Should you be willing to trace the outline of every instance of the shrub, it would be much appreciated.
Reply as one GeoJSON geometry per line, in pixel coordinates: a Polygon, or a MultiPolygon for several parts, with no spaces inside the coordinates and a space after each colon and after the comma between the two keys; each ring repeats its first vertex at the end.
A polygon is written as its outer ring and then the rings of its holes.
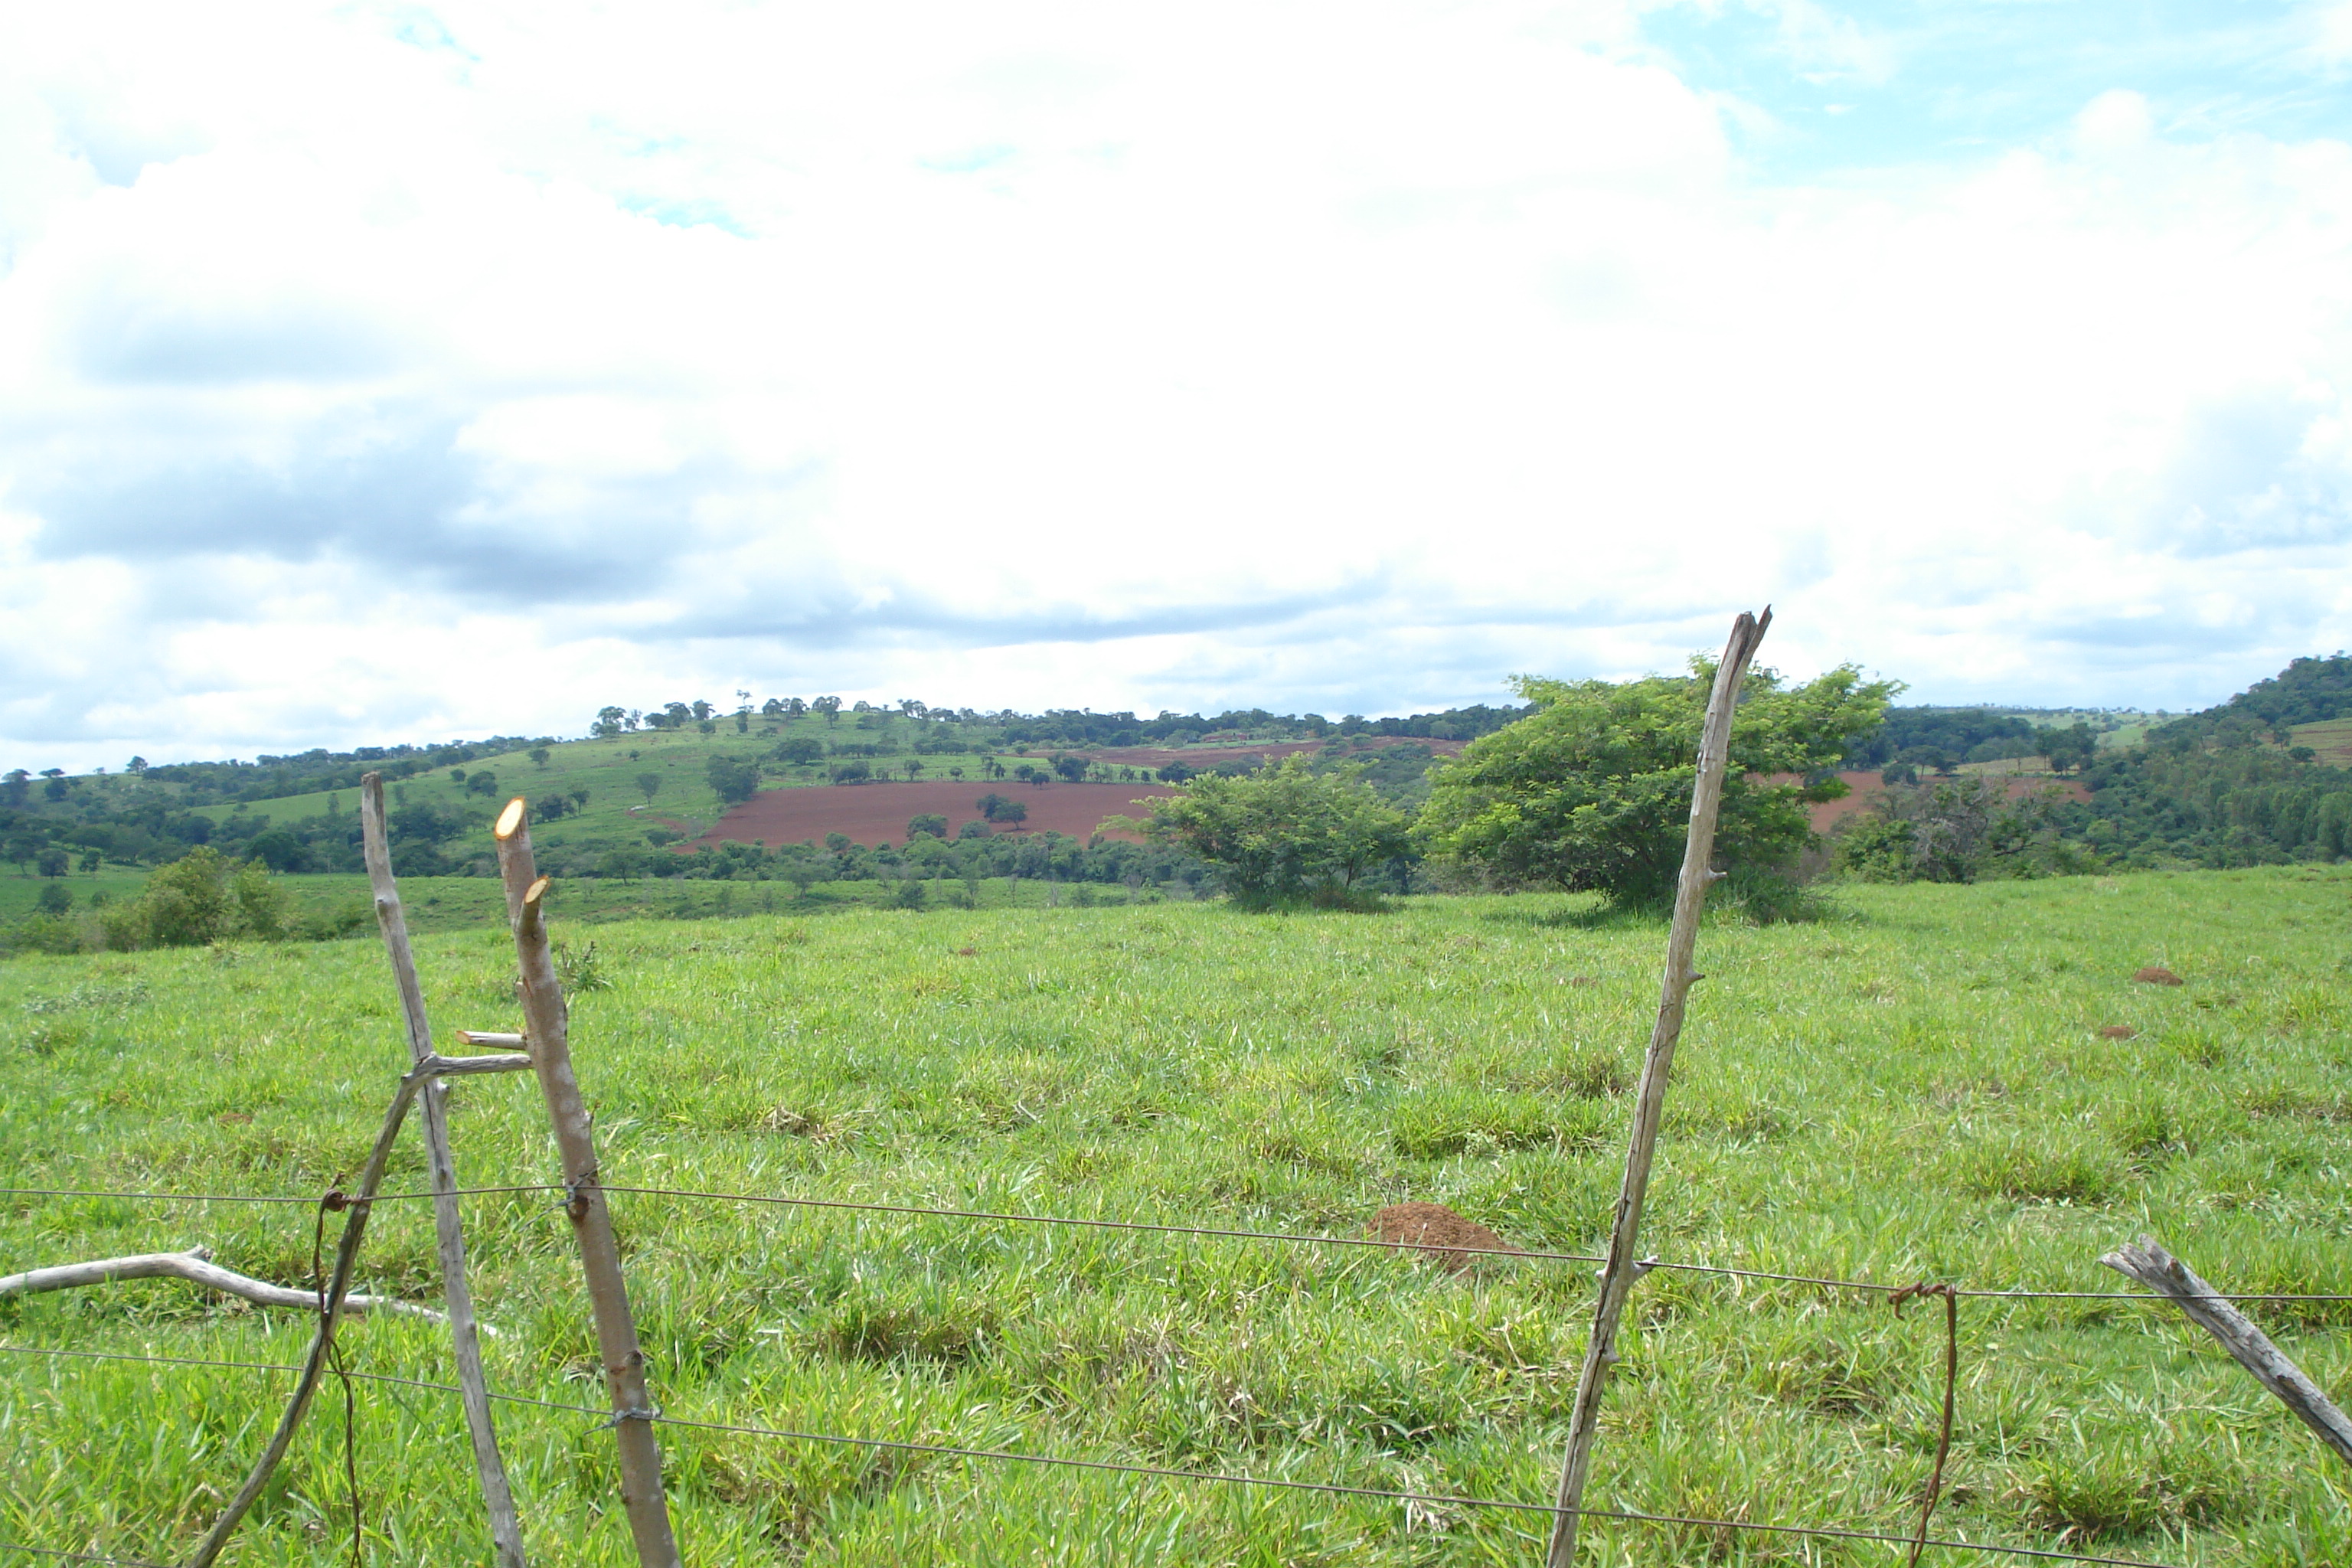
{"type": "Polygon", "coordinates": [[[108,946],[119,949],[165,946],[203,945],[241,934],[272,940],[284,936],[288,907],[285,892],[258,864],[231,860],[207,846],[198,846],[186,856],[152,874],[139,899],[106,912],[101,922],[108,946]]]}

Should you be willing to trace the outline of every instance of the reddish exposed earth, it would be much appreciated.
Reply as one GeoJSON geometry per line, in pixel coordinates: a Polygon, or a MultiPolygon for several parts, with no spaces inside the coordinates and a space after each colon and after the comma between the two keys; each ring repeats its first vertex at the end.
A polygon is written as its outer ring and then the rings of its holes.
{"type": "MultiPolygon", "coordinates": [[[[1814,831],[1826,834],[1838,823],[1866,811],[1886,792],[1878,771],[1843,771],[1837,775],[1848,784],[1851,793],[1839,800],[1811,805],[1808,807],[1814,831]]],[[[2054,787],[2067,802],[2086,802],[2092,797],[2088,788],[2076,781],[2026,775],[1986,775],[2005,785],[2011,799],[2021,798],[2054,787]]],[[[1795,782],[1792,775],[1774,782],[1795,782]]]]}
{"type": "Polygon", "coordinates": [[[1143,816],[1147,808],[1134,804],[1139,798],[1176,794],[1172,786],[1157,784],[1047,784],[928,781],[768,789],[732,809],[695,844],[761,841],[772,848],[839,832],[859,844],[905,843],[910,817],[929,813],[946,816],[950,838],[965,823],[981,818],[975,801],[991,792],[1026,805],[1029,814],[1018,829],[1029,832],[1057,831],[1084,842],[1109,815],[1143,816]]]}

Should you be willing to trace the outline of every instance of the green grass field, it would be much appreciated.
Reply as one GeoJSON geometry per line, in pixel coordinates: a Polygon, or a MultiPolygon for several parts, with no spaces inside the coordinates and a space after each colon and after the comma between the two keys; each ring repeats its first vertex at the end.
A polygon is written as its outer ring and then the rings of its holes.
{"type": "MultiPolygon", "coordinates": [[[[1217,904],[613,922],[593,930],[607,986],[575,997],[572,1035],[612,1183],[1351,1235],[1384,1203],[1435,1199],[1533,1248],[1591,1249],[1606,1229],[1664,932],[1555,898],[1414,900],[1389,914],[1251,918],[1217,904]]],[[[2346,870],[2301,868],[1840,891],[1846,918],[1806,926],[1709,925],[1645,1233],[1664,1258],[1902,1282],[2122,1291],[2098,1252],[2149,1230],[2225,1289],[2352,1293],[2352,1047],[2346,870]],[[2133,984],[2147,963],[2186,976],[2179,989],[2133,984]]],[[[618,1195],[615,1202],[658,1403],[677,1416],[1507,1499],[1549,1498],[1591,1303],[1588,1266],[1507,1261],[1465,1278],[1376,1252],[618,1195]]],[[[358,1165],[405,1054],[380,950],[358,941],[0,963],[0,1185],[314,1194],[358,1165]]],[[[2170,1309],[2110,1300],[1964,1301],[1958,1427],[1938,1534],[2263,1568],[2352,1562],[2352,1501],[2336,1462],[2272,1398],[2170,1309]]],[[[1538,1519],[820,1446],[662,1428],[687,1561],[717,1563],[1530,1563],[1540,1560],[1538,1519]]],[[[1805,1287],[1660,1271],[1644,1280],[1605,1417],[1591,1501],[1657,1512],[1906,1531],[1932,1456],[1940,1389],[1940,1317],[1805,1287]]],[[[0,1353],[0,1541],[172,1562],[247,1467],[288,1385],[269,1374],[0,1353]]],[[[546,1194],[471,1199],[469,1229],[496,1387],[572,1405],[602,1403],[568,1228],[546,1194]]],[[[362,1383],[356,1442],[373,1564],[487,1562],[460,1415],[448,1395],[362,1383]]],[[[281,1363],[299,1360],[309,1324],[152,1280],[0,1302],[0,1343],[281,1363]]],[[[205,1242],[247,1273],[308,1281],[308,1209],[0,1198],[0,1270],[205,1242]]],[[[588,1418],[511,1405],[499,1416],[538,1563],[632,1562],[614,1491],[611,1437],[588,1418]]],[[[231,1557],[245,1565],[346,1562],[340,1395],[332,1389],[231,1557]]],[[[510,1078],[461,1082],[453,1121],[461,1176],[478,1184],[546,1181],[554,1169],[533,1085],[510,1078]]],[[[509,942],[494,924],[423,936],[419,959],[438,1029],[518,1027],[509,942]]],[[[1592,1563],[1899,1562],[1892,1547],[1598,1524],[1585,1531],[1592,1563]]],[[[2352,1303],[2298,1303],[2260,1315],[2322,1384],[2352,1394],[2352,1303]]],[[[432,1298],[430,1215],[409,1204],[381,1213],[361,1272],[368,1287],[432,1298]]],[[[351,1331],[356,1370],[441,1380],[447,1363],[431,1327],[384,1319],[351,1331]]],[[[395,1182],[422,1181],[413,1136],[395,1182]]]]}

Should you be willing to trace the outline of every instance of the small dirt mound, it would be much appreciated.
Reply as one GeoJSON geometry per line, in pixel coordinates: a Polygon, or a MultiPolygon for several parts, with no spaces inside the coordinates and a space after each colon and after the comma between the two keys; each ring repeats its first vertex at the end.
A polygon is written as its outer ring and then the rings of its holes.
{"type": "Polygon", "coordinates": [[[1466,1270],[1488,1253],[1446,1250],[1450,1248],[1480,1248],[1507,1253],[1517,1252],[1492,1230],[1468,1219],[1443,1205],[1424,1202],[1410,1202],[1386,1206],[1374,1215],[1368,1233],[1380,1241],[1413,1245],[1422,1255],[1457,1273],[1466,1270]]]}
{"type": "Polygon", "coordinates": [[[2177,986],[2185,984],[2182,978],[2165,966],[2150,965],[2138,970],[2132,977],[2136,982],[2158,985],[2177,986]]]}
{"type": "Polygon", "coordinates": [[[2135,1027],[2120,1025],[2110,1025],[2098,1027],[2095,1032],[2099,1037],[2110,1039],[2126,1039],[2136,1037],[2138,1032],[2135,1027]]]}

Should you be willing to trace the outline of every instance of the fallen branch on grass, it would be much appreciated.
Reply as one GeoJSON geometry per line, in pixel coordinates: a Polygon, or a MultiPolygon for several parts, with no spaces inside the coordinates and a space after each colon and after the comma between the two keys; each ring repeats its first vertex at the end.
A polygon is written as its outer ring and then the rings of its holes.
{"type": "MultiPolygon", "coordinates": [[[[261,1281],[209,1262],[210,1248],[201,1247],[184,1252],[135,1255],[30,1270],[0,1278],[0,1297],[76,1288],[123,1279],[173,1278],[262,1305],[318,1310],[319,1293],[261,1281]]],[[[431,1309],[387,1298],[353,1294],[345,1297],[344,1310],[358,1315],[373,1310],[443,1321],[443,1314],[431,1309]]]]}

